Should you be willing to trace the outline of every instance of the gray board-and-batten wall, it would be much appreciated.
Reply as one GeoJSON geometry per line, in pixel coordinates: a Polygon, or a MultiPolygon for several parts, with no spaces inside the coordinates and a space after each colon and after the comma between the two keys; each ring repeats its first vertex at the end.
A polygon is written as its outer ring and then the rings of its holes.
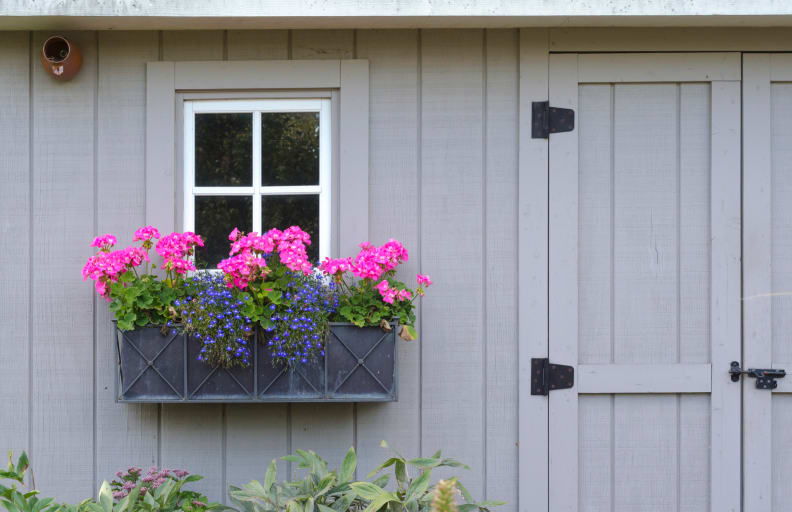
{"type": "MultiPolygon", "coordinates": [[[[4,288],[0,318],[4,333],[0,341],[0,449],[27,450],[32,458],[38,487],[47,495],[71,502],[94,494],[99,483],[127,465],[181,467],[206,476],[200,487],[213,499],[225,499],[225,486],[262,478],[269,460],[298,448],[313,449],[337,465],[350,445],[358,451],[360,478],[389,454],[378,446],[383,439],[409,457],[441,450],[473,467],[459,476],[476,497],[509,501],[504,510],[518,510],[518,194],[520,65],[533,54],[519,49],[539,39],[539,55],[546,55],[546,30],[322,30],[66,32],[85,54],[82,72],[70,83],[56,83],[40,69],[38,49],[51,32],[0,32],[0,222],[0,284],[4,288]],[[392,236],[404,242],[411,254],[403,274],[406,280],[420,270],[435,282],[419,309],[420,341],[400,344],[400,398],[397,403],[371,404],[131,405],[114,403],[113,327],[107,306],[80,277],[80,269],[92,250],[88,245],[96,233],[112,232],[122,241],[145,222],[145,118],[147,61],[367,58],[370,68],[369,238],[380,243],[392,236]]],[[[543,277],[524,276],[524,285],[541,289],[543,277]]],[[[280,463],[280,477],[286,477],[290,464],[280,463]]]]}

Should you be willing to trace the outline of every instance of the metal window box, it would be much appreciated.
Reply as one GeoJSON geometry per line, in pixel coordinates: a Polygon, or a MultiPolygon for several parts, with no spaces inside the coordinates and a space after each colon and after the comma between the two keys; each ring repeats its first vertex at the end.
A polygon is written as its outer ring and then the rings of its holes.
{"type": "Polygon", "coordinates": [[[321,402],[385,402],[398,400],[398,360],[395,324],[389,333],[375,327],[360,328],[344,323],[332,323],[325,345],[325,357],[292,369],[273,366],[269,350],[258,333],[253,338],[253,361],[249,367],[228,369],[209,366],[197,360],[201,344],[187,335],[169,332],[163,335],[161,327],[153,326],[127,331],[116,330],[116,401],[128,403],[321,402]]]}

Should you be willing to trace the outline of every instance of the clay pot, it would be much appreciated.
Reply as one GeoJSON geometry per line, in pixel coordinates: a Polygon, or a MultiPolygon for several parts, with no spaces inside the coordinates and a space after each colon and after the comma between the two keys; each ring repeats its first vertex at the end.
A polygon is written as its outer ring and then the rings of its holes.
{"type": "Polygon", "coordinates": [[[80,49],[73,43],[61,36],[52,36],[45,41],[42,47],[41,54],[41,62],[47,73],[56,79],[62,81],[67,81],[73,78],[79,71],[82,65],[82,55],[80,49]]]}

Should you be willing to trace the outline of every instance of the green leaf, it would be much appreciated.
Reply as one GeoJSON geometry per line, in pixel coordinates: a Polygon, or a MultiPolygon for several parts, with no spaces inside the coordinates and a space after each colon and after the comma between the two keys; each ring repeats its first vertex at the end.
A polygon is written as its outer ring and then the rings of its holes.
{"type": "Polygon", "coordinates": [[[381,508],[387,503],[391,501],[398,501],[398,497],[394,494],[385,492],[372,501],[366,508],[364,512],[376,512],[381,508]]]}
{"type": "Polygon", "coordinates": [[[408,464],[424,469],[429,468],[435,467],[441,464],[442,460],[435,458],[425,458],[419,457],[407,461],[408,464]]]}
{"type": "Polygon", "coordinates": [[[370,478],[383,469],[389,467],[401,459],[395,457],[391,457],[384,462],[378,466],[368,474],[366,478],[370,478]]]}
{"type": "Polygon", "coordinates": [[[318,507],[319,512],[336,512],[335,510],[328,506],[321,504],[316,504],[317,509],[318,507]]]}
{"type": "Polygon", "coordinates": [[[351,482],[350,486],[359,496],[368,501],[374,500],[387,491],[372,483],[368,482],[351,482]]]}
{"type": "Polygon", "coordinates": [[[264,486],[264,491],[269,491],[275,482],[277,472],[276,463],[276,459],[273,459],[269,465],[265,475],[264,486]]]}
{"type": "Polygon", "coordinates": [[[350,447],[343,461],[339,477],[339,481],[343,483],[347,482],[351,480],[354,474],[356,467],[357,462],[354,447],[350,447]]]}
{"type": "Polygon", "coordinates": [[[29,465],[29,460],[27,454],[23,451],[19,458],[17,463],[16,468],[17,473],[24,473],[28,469],[29,465]]]}
{"type": "Polygon", "coordinates": [[[104,512],[113,512],[113,501],[112,490],[109,483],[105,480],[102,484],[99,491],[99,504],[104,512]]]}
{"type": "Polygon", "coordinates": [[[357,496],[356,491],[351,491],[346,493],[340,498],[337,501],[333,503],[332,508],[335,512],[347,512],[353,502],[357,496]]]}
{"type": "Polygon", "coordinates": [[[185,483],[193,482],[202,480],[204,477],[200,475],[187,475],[182,481],[185,483]]]}
{"type": "Polygon", "coordinates": [[[295,501],[289,501],[286,508],[287,512],[304,512],[304,510],[302,506],[299,502],[295,501]]]}
{"type": "Polygon", "coordinates": [[[395,469],[395,473],[398,484],[403,487],[407,485],[408,477],[406,469],[406,465],[403,460],[396,461],[395,469]]]}
{"type": "Polygon", "coordinates": [[[427,469],[421,473],[421,475],[412,482],[407,491],[406,498],[404,498],[408,500],[413,498],[417,498],[424,494],[428,488],[430,482],[431,470],[427,469]]]}
{"type": "Polygon", "coordinates": [[[474,500],[468,490],[463,486],[461,482],[457,480],[456,483],[457,488],[459,489],[467,503],[473,503],[474,500]]]}
{"type": "Polygon", "coordinates": [[[390,477],[390,475],[388,474],[384,474],[372,482],[373,483],[378,486],[384,489],[387,485],[389,481],[390,477]]]}

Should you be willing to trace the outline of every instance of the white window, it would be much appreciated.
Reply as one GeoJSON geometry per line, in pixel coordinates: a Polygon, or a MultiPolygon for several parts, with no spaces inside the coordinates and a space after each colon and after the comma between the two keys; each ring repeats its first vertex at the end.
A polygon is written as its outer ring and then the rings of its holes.
{"type": "Polygon", "coordinates": [[[214,268],[219,261],[228,256],[228,234],[236,227],[244,231],[265,232],[271,228],[284,229],[292,225],[298,225],[310,234],[312,242],[308,252],[314,262],[330,255],[331,215],[331,129],[330,99],[262,99],[258,100],[189,100],[184,103],[184,229],[201,234],[207,246],[195,255],[198,268],[214,268]]]}

